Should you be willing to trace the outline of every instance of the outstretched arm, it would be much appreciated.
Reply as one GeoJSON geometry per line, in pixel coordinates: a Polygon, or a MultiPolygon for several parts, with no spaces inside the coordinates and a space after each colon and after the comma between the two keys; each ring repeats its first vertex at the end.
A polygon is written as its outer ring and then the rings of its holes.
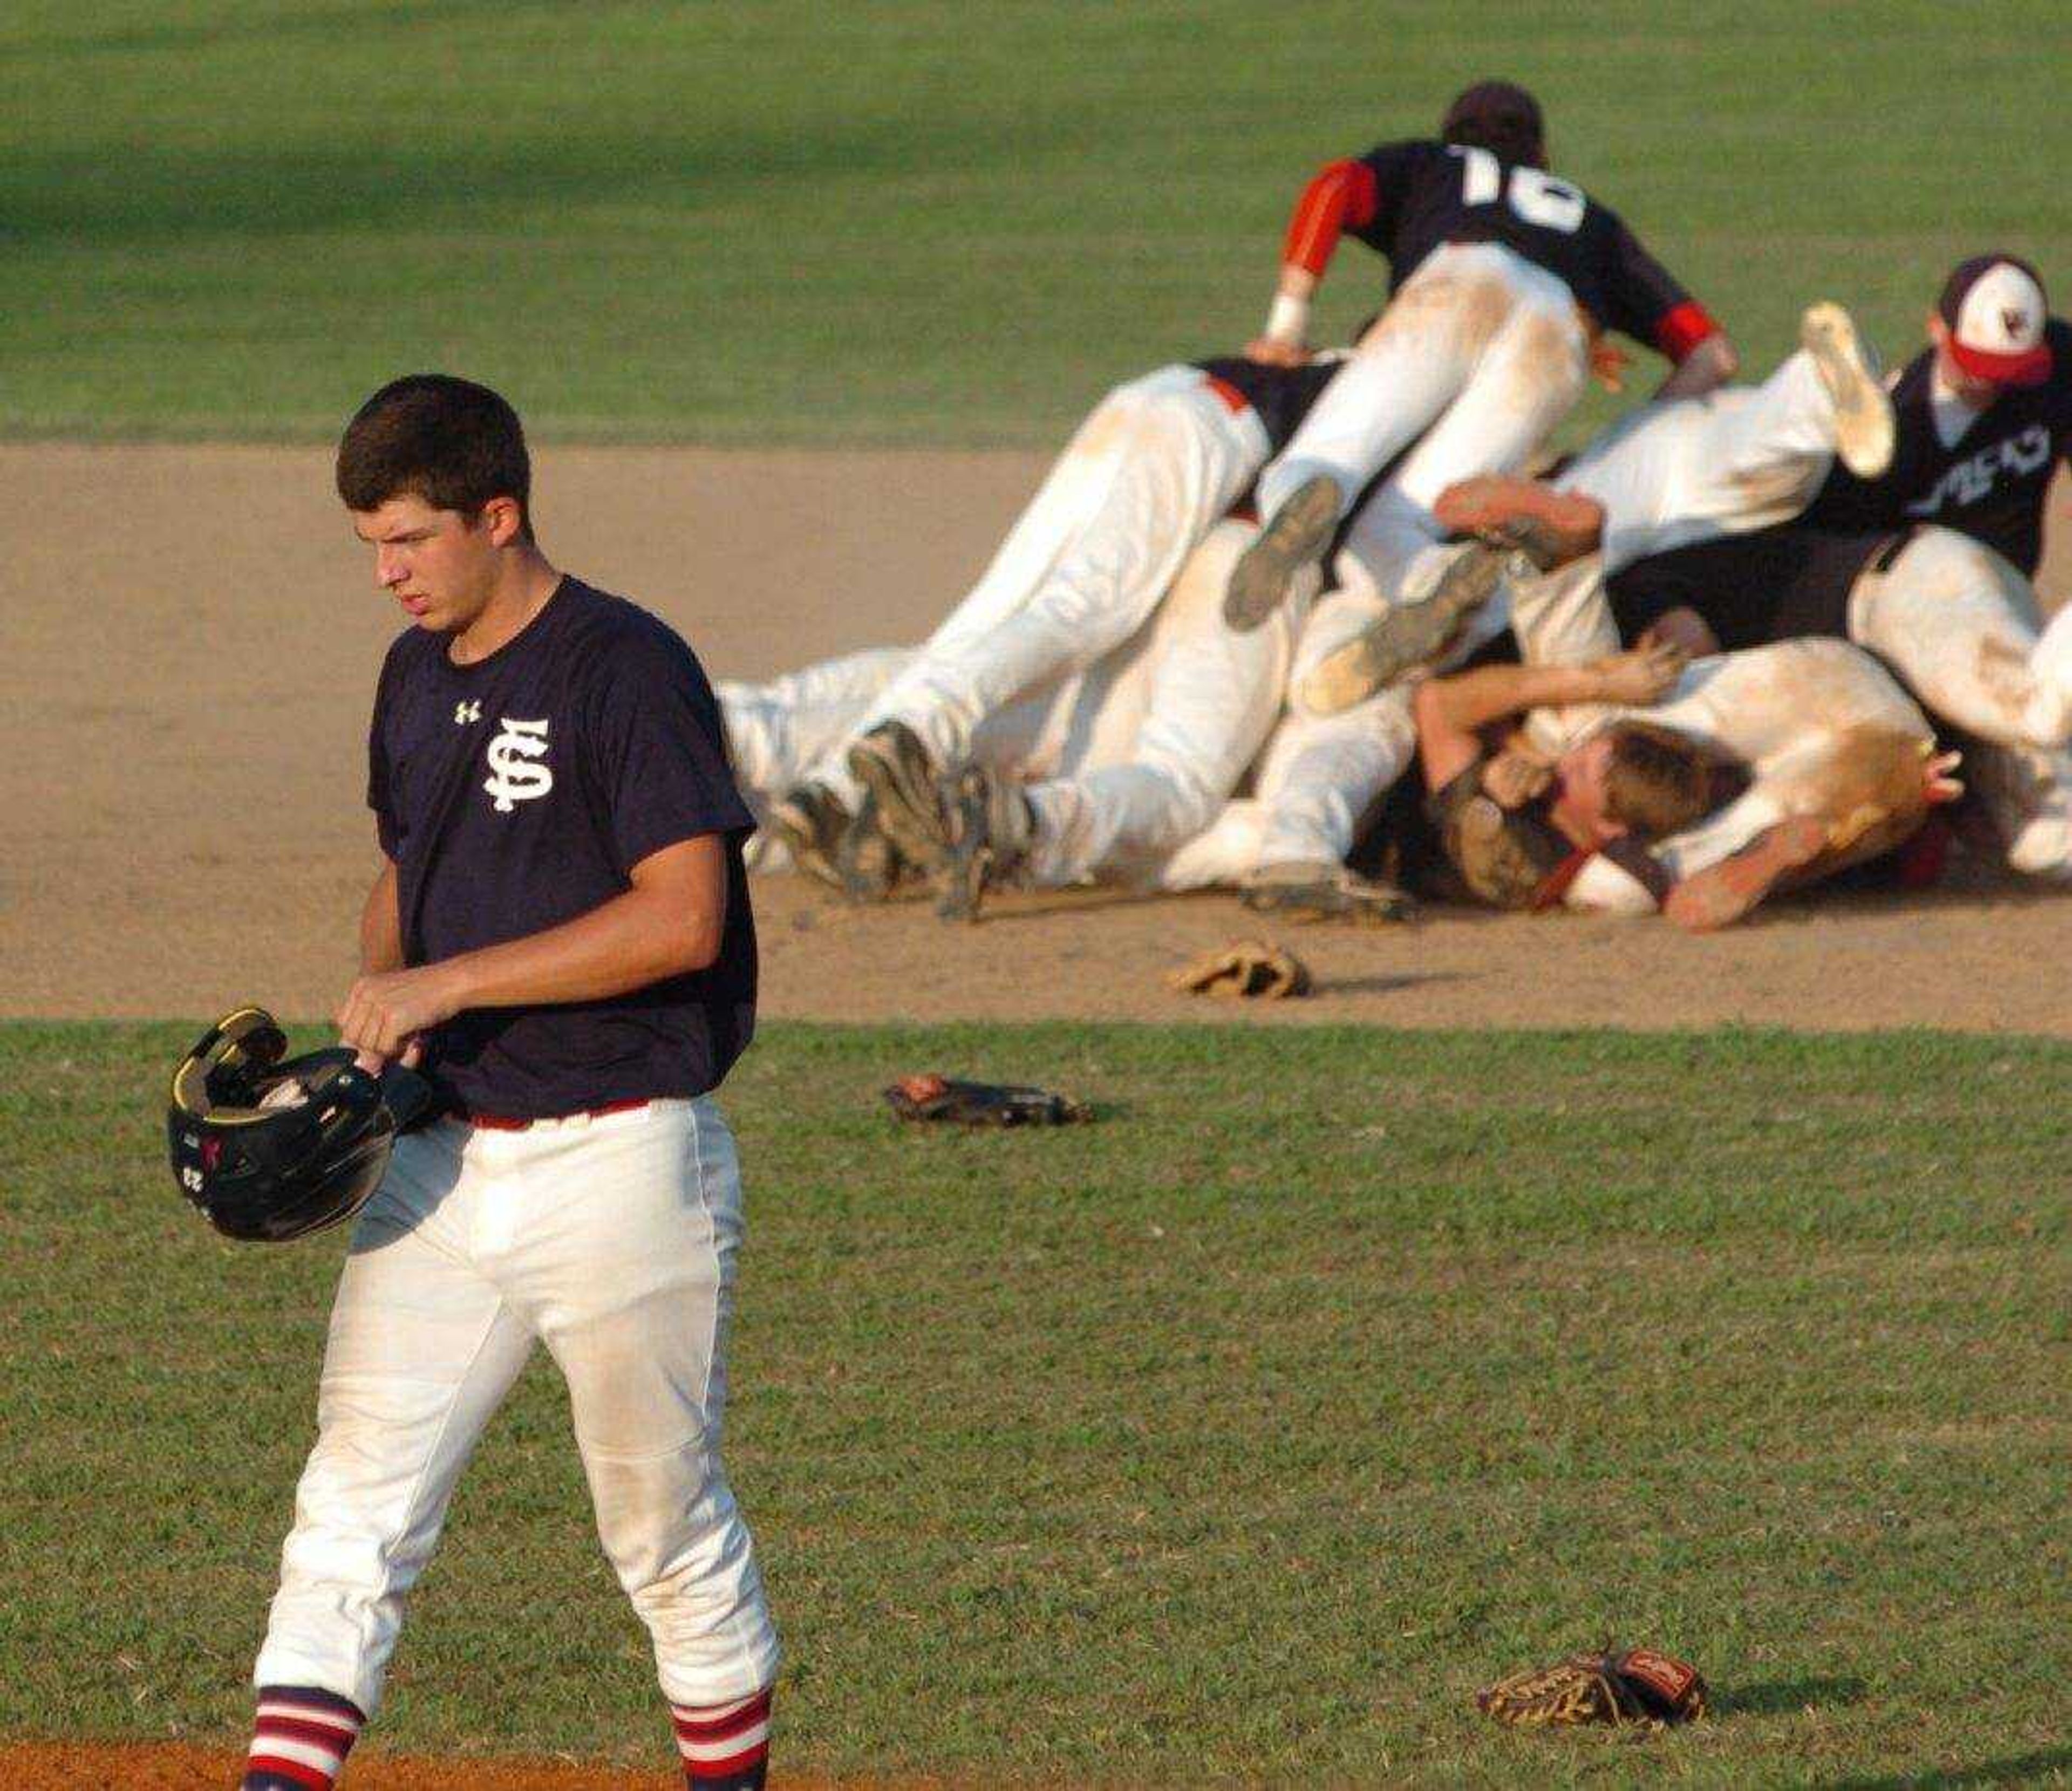
{"type": "Polygon", "coordinates": [[[1275,297],[1264,333],[1247,346],[1248,357],[1272,365],[1301,365],[1309,358],[1308,330],[1311,300],[1344,229],[1363,228],[1375,219],[1378,199],[1376,175],[1367,162],[1343,159],[1328,165],[1308,185],[1296,207],[1284,244],[1283,262],[1275,297]]]}
{"type": "Polygon", "coordinates": [[[1437,791],[1473,762],[1481,750],[1480,732],[1485,727],[1533,709],[1595,703],[1646,704],[1656,700],[1671,687],[1685,661],[1680,650],[1663,643],[1650,643],[1584,666],[1494,664],[1424,680],[1413,695],[1412,707],[1427,787],[1437,791]]]}

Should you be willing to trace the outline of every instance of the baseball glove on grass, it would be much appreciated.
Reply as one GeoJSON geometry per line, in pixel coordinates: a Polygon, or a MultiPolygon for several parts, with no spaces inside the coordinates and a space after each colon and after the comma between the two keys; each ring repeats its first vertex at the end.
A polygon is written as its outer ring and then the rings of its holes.
{"type": "Polygon", "coordinates": [[[1695,1667],[1688,1663],[1646,1649],[1607,1650],[1579,1654],[1547,1668],[1515,1674],[1476,1694],[1477,1707],[1496,1721],[1514,1727],[1537,1728],[1597,1723],[1638,1723],[1658,1727],[1701,1718],[1707,1710],[1707,1687],[1695,1667]]]}
{"type": "Polygon", "coordinates": [[[1093,1116],[1089,1107],[1059,1094],[1032,1087],[949,1079],[936,1074],[917,1074],[904,1078],[883,1091],[883,1097],[899,1119],[918,1122],[936,1122],[977,1127],[1002,1127],[1034,1124],[1053,1125],[1087,1121],[1093,1116]]]}

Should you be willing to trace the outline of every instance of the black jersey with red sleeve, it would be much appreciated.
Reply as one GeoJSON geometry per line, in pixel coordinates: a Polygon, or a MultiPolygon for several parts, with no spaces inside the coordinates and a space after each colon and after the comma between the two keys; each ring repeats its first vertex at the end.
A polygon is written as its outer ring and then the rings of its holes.
{"type": "Polygon", "coordinates": [[[1390,261],[1393,292],[1436,250],[1448,244],[1496,243],[1563,281],[1594,320],[1681,361],[1698,343],[1718,332],[1718,325],[1613,212],[1570,183],[1526,164],[1505,162],[1486,149],[1414,139],[1383,144],[1359,158],[1330,163],[1310,183],[1297,207],[1284,248],[1284,260],[1321,274],[1342,232],[1353,235],[1390,261]]]}
{"type": "Polygon", "coordinates": [[[1947,447],[1938,434],[1933,413],[1935,351],[1926,350],[1905,368],[1891,388],[1897,433],[1892,465],[1877,479],[1861,479],[1836,463],[1802,520],[1825,528],[1843,529],[1891,528],[1912,522],[1934,523],[1967,534],[1994,548],[2027,576],[2033,576],[2041,557],[2046,495],[2056,465],[2072,452],[2072,325],[2054,317],[2045,327],[2054,366],[2049,377],[2034,386],[2002,386],[1993,401],[1947,447]]]}
{"type": "Polygon", "coordinates": [[[1279,455],[1324,390],[1344,365],[1344,355],[1337,351],[1295,368],[1286,368],[1238,357],[1213,358],[1194,363],[1230,401],[1233,396],[1256,413],[1268,437],[1269,456],[1279,455]]]}

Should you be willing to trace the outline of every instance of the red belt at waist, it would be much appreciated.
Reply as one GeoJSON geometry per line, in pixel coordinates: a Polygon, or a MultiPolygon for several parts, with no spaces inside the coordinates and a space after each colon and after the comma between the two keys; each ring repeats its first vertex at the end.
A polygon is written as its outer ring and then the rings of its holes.
{"type": "Polygon", "coordinates": [[[574,1118],[592,1118],[641,1109],[651,1104],[648,1098],[636,1098],[611,1102],[573,1114],[528,1119],[469,1112],[455,1115],[464,1123],[478,1128],[504,1131],[522,1131],[539,1125],[574,1118]]]}
{"type": "Polygon", "coordinates": [[[1233,413],[1240,414],[1252,407],[1245,395],[1234,384],[1219,376],[1208,375],[1207,384],[1233,413]]]}

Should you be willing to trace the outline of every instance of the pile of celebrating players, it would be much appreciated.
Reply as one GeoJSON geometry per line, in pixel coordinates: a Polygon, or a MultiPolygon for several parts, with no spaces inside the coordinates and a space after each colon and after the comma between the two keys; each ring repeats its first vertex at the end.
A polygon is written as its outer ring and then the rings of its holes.
{"type": "Polygon", "coordinates": [[[1731,923],[1770,893],[1842,872],[1906,885],[1935,875],[1956,820],[2021,874],[2072,877],[2072,608],[2045,625],[2033,589],[2048,484],[2072,437],[2072,329],[2050,315],[2039,273],[2013,254],[1980,253],[1947,273],[1918,355],[1889,378],[1844,307],[1823,300],[1803,312],[1799,351],[1753,384],[1721,327],[1605,205],[1549,170],[1541,111],[1522,88],[1488,81],[1457,97],[1435,138],[1391,142],[1319,171],[1297,203],[1265,330],[1241,355],[1163,367],[1113,389],[1083,422],[975,586],[918,648],[869,651],[721,693],[738,775],[764,823],[760,851],[864,902],[926,883],[945,916],[972,917],[992,889],[1116,881],[1170,890],[1229,885],[1258,909],[1355,920],[1400,915],[1404,889],[1510,908],[1656,912],[1694,929],[1731,923]],[[1307,342],[1311,296],[1346,235],[1388,261],[1391,295],[1350,348],[1318,352],[1307,342]],[[1660,352],[1671,368],[1654,395],[1561,461],[1546,446],[1593,378],[1618,391],[1629,359],[1614,335],[1660,352]]]}

